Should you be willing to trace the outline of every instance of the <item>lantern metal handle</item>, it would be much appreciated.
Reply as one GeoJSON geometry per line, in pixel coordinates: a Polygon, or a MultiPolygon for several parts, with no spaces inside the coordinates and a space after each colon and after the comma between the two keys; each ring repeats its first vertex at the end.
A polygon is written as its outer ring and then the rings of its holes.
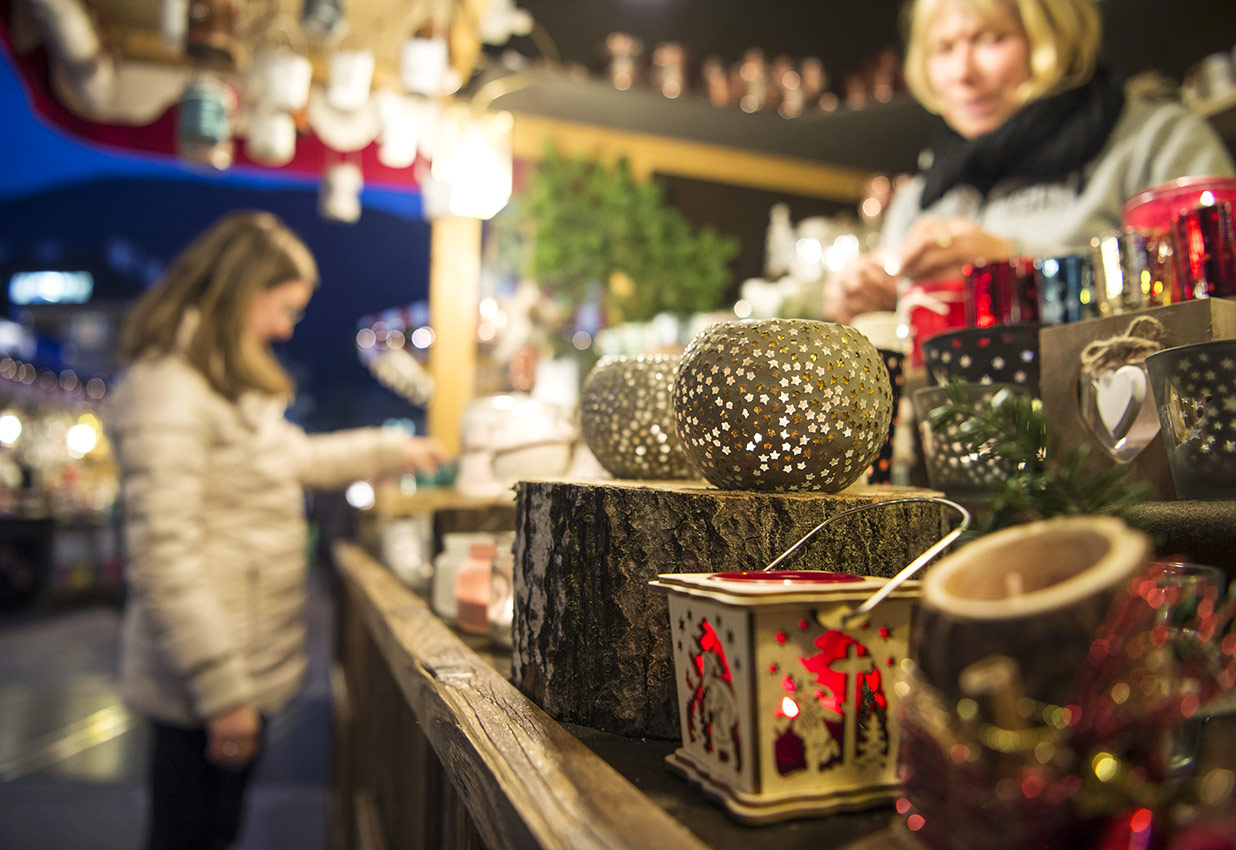
{"type": "Polygon", "coordinates": [[[824,520],[808,532],[779,556],[763,568],[763,572],[772,570],[823,528],[838,519],[867,509],[913,503],[938,504],[955,509],[961,516],[960,523],[902,569],[857,608],[847,613],[843,619],[848,619],[866,614],[904,582],[910,578],[967,530],[971,521],[971,513],[955,501],[937,497],[910,497],[867,504],[848,509],[824,520]]]}

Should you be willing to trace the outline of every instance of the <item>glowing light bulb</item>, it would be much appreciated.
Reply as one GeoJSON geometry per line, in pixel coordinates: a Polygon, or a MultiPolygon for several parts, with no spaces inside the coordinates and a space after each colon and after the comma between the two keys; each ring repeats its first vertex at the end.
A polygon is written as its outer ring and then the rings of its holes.
{"type": "Polygon", "coordinates": [[[0,444],[8,445],[12,445],[17,441],[21,434],[22,430],[22,424],[20,420],[16,415],[10,414],[5,414],[0,417],[0,444]]]}
{"type": "Polygon", "coordinates": [[[411,336],[411,341],[413,346],[419,349],[425,349],[432,345],[436,338],[434,331],[429,326],[422,326],[414,331],[411,336]]]}
{"type": "Polygon", "coordinates": [[[372,485],[366,481],[356,481],[345,490],[345,498],[348,504],[359,510],[369,510],[375,505],[376,497],[372,485]]]}
{"type": "Polygon", "coordinates": [[[71,455],[75,457],[83,457],[96,447],[98,440],[98,434],[90,425],[82,423],[73,426],[66,432],[66,444],[71,455]]]}
{"type": "Polygon", "coordinates": [[[781,709],[784,716],[791,719],[797,717],[800,711],[795,701],[790,696],[784,696],[781,705],[781,709]]]}

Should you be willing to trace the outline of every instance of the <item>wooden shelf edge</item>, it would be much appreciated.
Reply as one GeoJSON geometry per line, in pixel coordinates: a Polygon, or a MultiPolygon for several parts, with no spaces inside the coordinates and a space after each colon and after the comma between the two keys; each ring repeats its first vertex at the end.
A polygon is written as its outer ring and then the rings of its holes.
{"type": "Polygon", "coordinates": [[[547,142],[552,142],[565,155],[583,155],[609,162],[626,157],[636,176],[645,177],[659,173],[731,185],[846,202],[859,201],[873,171],[829,165],[798,158],[707,144],[646,133],[626,131],[528,114],[516,113],[513,135],[513,153],[518,158],[536,161],[542,158],[547,142]]]}
{"type": "Polygon", "coordinates": [[[340,542],[333,549],[346,592],[355,605],[413,712],[489,847],[496,850],[524,848],[528,836],[543,850],[706,850],[702,842],[523,695],[473,651],[390,573],[354,543],[340,542]]]}

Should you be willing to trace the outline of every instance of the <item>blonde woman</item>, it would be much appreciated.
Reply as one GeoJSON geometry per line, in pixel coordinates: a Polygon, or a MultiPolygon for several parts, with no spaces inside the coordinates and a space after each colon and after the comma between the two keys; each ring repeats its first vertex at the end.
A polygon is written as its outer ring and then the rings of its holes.
{"type": "Polygon", "coordinates": [[[121,687],[129,705],[153,722],[148,848],[215,848],[230,845],[239,831],[245,787],[262,739],[262,720],[281,709],[297,691],[304,675],[306,539],[303,493],[305,487],[332,487],[403,468],[434,469],[444,458],[437,442],[388,429],[358,429],[311,437],[283,417],[294,386],[271,350],[271,343],[289,339],[318,282],[316,264],[305,244],[272,214],[243,211],[223,218],[194,241],[174,262],[163,280],[136,305],[121,347],[129,365],[109,404],[108,423],[121,473],[125,514],[128,597],[121,644],[121,687]]]}
{"type": "Polygon", "coordinates": [[[1121,204],[1139,191],[1182,176],[1233,174],[1233,161],[1210,125],[1180,104],[1126,96],[1120,83],[1096,65],[1101,35],[1099,11],[1094,0],[915,0],[907,7],[908,35],[905,71],[908,88],[923,105],[943,118],[949,131],[932,146],[930,165],[893,198],[885,219],[879,249],[855,260],[829,282],[827,311],[832,319],[845,322],[861,312],[893,309],[899,282],[961,276],[965,264],[1022,255],[1049,257],[1084,251],[1093,236],[1120,226],[1121,204]]]}

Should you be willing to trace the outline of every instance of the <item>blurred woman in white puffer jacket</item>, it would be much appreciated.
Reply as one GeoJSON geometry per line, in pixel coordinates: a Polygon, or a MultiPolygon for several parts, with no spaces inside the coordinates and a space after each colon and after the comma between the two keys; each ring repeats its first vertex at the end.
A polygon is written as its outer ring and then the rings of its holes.
{"type": "Polygon", "coordinates": [[[335,487],[402,468],[434,469],[445,457],[438,443],[394,429],[357,429],[310,436],[283,416],[294,385],[271,351],[271,343],[289,339],[319,280],[309,248],[276,217],[260,211],[227,215],[190,245],[134,310],[120,352],[131,361],[110,402],[107,419],[121,474],[128,558],[126,579],[129,592],[121,645],[121,683],[126,701],[154,725],[148,848],[227,847],[239,832],[245,787],[261,742],[262,719],[281,709],[298,690],[305,672],[306,525],[304,487],[335,487]]]}

